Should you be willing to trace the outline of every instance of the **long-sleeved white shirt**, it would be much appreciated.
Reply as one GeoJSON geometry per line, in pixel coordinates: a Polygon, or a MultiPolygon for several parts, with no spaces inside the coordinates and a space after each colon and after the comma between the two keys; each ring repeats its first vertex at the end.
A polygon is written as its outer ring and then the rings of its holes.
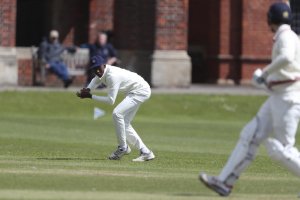
{"type": "Polygon", "coordinates": [[[97,75],[93,78],[87,87],[91,89],[91,90],[96,88],[102,83],[106,85],[108,90],[108,96],[100,96],[92,95],[92,99],[110,104],[114,104],[115,100],[119,91],[124,92],[126,95],[131,94],[136,95],[136,100],[141,96],[150,96],[151,90],[149,85],[142,77],[135,73],[128,70],[113,66],[109,65],[106,65],[103,76],[100,79],[97,75]]]}
{"type": "MultiPolygon", "coordinates": [[[[262,71],[268,74],[266,80],[268,84],[273,83],[290,80],[295,80],[300,78],[300,41],[298,37],[291,29],[290,25],[284,24],[278,28],[275,34],[274,38],[274,42],[272,50],[272,62],[262,71]]],[[[300,88],[300,80],[295,82],[286,84],[275,84],[272,88],[273,91],[279,91],[279,92],[299,90],[300,88]]]]}

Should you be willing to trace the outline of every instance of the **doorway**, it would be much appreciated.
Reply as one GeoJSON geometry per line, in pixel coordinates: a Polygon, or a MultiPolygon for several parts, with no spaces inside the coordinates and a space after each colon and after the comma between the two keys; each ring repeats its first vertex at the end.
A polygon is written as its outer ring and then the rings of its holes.
{"type": "Polygon", "coordinates": [[[48,36],[50,30],[55,29],[59,31],[60,35],[60,39],[63,43],[79,45],[88,42],[89,6],[90,1],[86,0],[17,0],[17,15],[16,46],[21,46],[25,47],[32,46],[38,46],[42,39],[48,36]]]}
{"type": "Polygon", "coordinates": [[[202,1],[196,0],[189,0],[189,16],[188,39],[188,53],[191,58],[192,66],[192,83],[207,83],[212,81],[218,72],[213,69],[209,67],[209,60],[212,55],[217,55],[219,50],[219,32],[220,14],[219,10],[220,4],[219,0],[202,1]]]}
{"type": "Polygon", "coordinates": [[[47,25],[49,13],[49,1],[47,0],[39,1],[41,0],[17,0],[17,12],[16,35],[16,46],[21,46],[25,47],[32,46],[37,46],[41,40],[46,29],[48,29],[47,25]]]}

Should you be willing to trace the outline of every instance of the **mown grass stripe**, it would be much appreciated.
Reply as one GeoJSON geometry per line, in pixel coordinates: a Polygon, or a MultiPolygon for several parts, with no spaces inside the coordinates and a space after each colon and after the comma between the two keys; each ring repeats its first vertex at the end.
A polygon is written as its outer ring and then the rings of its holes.
{"type": "MultiPolygon", "coordinates": [[[[167,193],[159,194],[155,194],[132,192],[114,192],[84,191],[59,191],[37,190],[0,190],[0,199],[19,200],[19,199],[26,200],[54,200],[58,199],[63,200],[98,200],[104,199],[108,200],[112,199],[135,200],[190,200],[220,200],[219,196],[213,194],[209,195],[201,193],[175,193],[171,194],[167,193]]],[[[296,199],[297,195],[256,195],[255,200],[281,200],[296,199]]],[[[229,199],[236,200],[250,200],[254,198],[248,195],[232,195],[229,199]]]]}

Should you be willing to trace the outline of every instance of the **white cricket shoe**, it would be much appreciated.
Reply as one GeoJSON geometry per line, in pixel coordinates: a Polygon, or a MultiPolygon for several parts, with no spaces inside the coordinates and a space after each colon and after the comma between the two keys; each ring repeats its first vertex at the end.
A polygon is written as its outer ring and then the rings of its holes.
{"type": "Polygon", "coordinates": [[[140,156],[132,160],[134,162],[142,162],[152,160],[156,157],[155,156],[154,154],[151,150],[150,153],[141,153],[140,156]]]}
{"type": "Polygon", "coordinates": [[[210,176],[204,173],[200,173],[199,176],[199,180],[207,187],[217,193],[221,196],[229,196],[230,192],[231,194],[232,186],[227,185],[221,181],[216,177],[214,176],[210,176]]]}
{"type": "Polygon", "coordinates": [[[122,156],[130,154],[131,150],[129,146],[127,144],[127,148],[125,149],[123,149],[119,146],[118,146],[116,151],[111,154],[108,158],[110,159],[108,160],[120,160],[122,156]]]}

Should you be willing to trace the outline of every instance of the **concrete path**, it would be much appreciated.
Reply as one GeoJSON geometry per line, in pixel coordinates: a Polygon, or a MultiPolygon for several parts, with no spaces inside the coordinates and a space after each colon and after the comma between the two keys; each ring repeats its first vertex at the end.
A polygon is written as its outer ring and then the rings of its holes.
{"type": "Polygon", "coordinates": [[[215,85],[201,84],[197,85],[193,84],[195,85],[192,85],[188,88],[156,88],[152,89],[153,93],[164,93],[169,94],[167,93],[190,94],[219,94],[238,95],[267,95],[267,92],[261,89],[256,88],[252,86],[235,86],[215,85]]]}
{"type": "MultiPolygon", "coordinates": [[[[261,89],[258,89],[252,86],[231,86],[219,85],[199,84],[194,84],[187,88],[152,88],[152,93],[163,94],[217,94],[240,95],[267,95],[267,92],[261,89]]],[[[66,92],[64,91],[71,92],[75,92],[81,89],[82,88],[76,87],[71,87],[67,89],[54,87],[20,87],[4,86],[0,86],[0,91],[57,91],[66,92]]]]}

